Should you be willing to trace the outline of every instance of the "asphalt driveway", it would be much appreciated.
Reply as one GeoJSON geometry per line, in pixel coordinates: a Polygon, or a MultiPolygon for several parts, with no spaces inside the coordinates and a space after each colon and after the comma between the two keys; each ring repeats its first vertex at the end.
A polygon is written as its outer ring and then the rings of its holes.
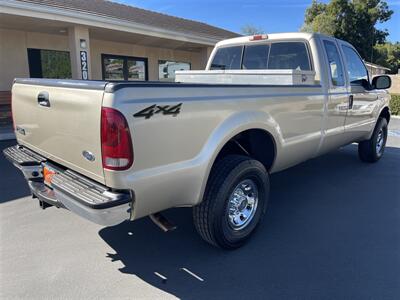
{"type": "MultiPolygon", "coordinates": [[[[190,299],[400,299],[400,120],[393,119],[390,125],[390,136],[384,157],[378,164],[365,164],[358,161],[356,145],[351,145],[272,176],[272,196],[265,220],[250,243],[236,251],[227,252],[210,247],[198,237],[192,224],[190,209],[175,209],[167,212],[178,226],[178,230],[164,234],[147,219],[106,228],[87,222],[65,210],[53,208],[40,210],[37,201],[32,200],[22,175],[1,156],[0,167],[0,298],[58,298],[87,299],[94,298],[171,299],[175,298],[190,299]],[[167,278],[164,282],[155,272],[167,278]]],[[[1,150],[16,142],[0,142],[1,150]]]]}

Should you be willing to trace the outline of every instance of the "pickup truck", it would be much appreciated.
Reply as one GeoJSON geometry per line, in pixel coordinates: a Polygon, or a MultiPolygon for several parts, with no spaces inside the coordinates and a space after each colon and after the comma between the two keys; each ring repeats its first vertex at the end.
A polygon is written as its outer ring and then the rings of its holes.
{"type": "Polygon", "coordinates": [[[14,125],[18,144],[4,150],[4,154],[25,176],[34,198],[38,199],[42,209],[51,206],[65,208],[91,221],[107,226],[148,216],[163,229],[168,230],[175,226],[161,212],[172,207],[192,207],[195,227],[202,238],[212,245],[227,249],[238,248],[246,242],[262,219],[269,199],[270,175],[350,143],[358,143],[358,155],[362,161],[372,163],[379,160],[384,152],[390,118],[388,89],[391,84],[390,77],[383,75],[370,78],[363,61],[353,46],[342,40],[318,34],[298,33],[284,33],[235,38],[219,42],[211,54],[206,71],[177,71],[178,82],[126,82],[38,79],[15,79],[12,89],[12,109],[14,125]]]}

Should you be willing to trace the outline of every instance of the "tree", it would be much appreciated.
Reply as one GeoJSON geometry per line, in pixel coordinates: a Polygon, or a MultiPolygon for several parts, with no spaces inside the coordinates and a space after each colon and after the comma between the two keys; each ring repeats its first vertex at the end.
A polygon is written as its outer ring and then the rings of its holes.
{"type": "Polygon", "coordinates": [[[400,43],[398,42],[393,44],[391,43],[379,44],[375,45],[374,50],[374,58],[375,58],[374,62],[380,65],[387,67],[391,69],[391,73],[397,73],[400,68],[400,43]]]}
{"type": "Polygon", "coordinates": [[[388,34],[387,30],[380,30],[376,28],[376,24],[388,21],[393,13],[389,8],[387,3],[383,0],[332,0],[328,3],[324,3],[313,0],[312,4],[306,11],[304,24],[301,30],[306,31],[318,32],[336,37],[347,41],[354,45],[364,59],[374,61],[374,53],[373,49],[376,44],[383,44],[388,34]]]}
{"type": "Polygon", "coordinates": [[[244,35],[251,35],[262,34],[266,32],[263,29],[250,24],[246,24],[248,25],[244,25],[241,29],[241,33],[244,35]]]}

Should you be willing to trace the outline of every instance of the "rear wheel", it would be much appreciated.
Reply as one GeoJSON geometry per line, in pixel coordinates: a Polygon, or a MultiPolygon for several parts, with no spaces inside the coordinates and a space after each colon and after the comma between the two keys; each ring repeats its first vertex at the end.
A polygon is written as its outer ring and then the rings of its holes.
{"type": "Polygon", "coordinates": [[[373,133],[370,139],[365,141],[360,142],[358,146],[358,151],[360,159],[365,162],[376,162],[382,157],[384,152],[387,139],[388,127],[387,120],[384,118],[380,118],[377,123],[373,133]]]}
{"type": "Polygon", "coordinates": [[[229,155],[216,163],[211,172],[207,185],[204,197],[201,204],[193,208],[193,216],[196,229],[204,240],[213,245],[227,249],[232,249],[237,248],[244,244],[254,231],[262,218],[265,210],[269,194],[269,178],[268,173],[265,168],[259,161],[251,159],[245,156],[235,155],[229,155]]]}

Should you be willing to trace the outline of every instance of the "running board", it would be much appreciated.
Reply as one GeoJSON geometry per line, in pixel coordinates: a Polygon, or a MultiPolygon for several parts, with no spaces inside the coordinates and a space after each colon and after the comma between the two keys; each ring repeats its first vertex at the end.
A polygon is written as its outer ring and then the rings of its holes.
{"type": "Polygon", "coordinates": [[[175,230],[177,227],[177,226],[170,222],[165,216],[160,213],[154,213],[156,214],[152,214],[149,216],[152,221],[164,232],[167,232],[175,230]]]}

